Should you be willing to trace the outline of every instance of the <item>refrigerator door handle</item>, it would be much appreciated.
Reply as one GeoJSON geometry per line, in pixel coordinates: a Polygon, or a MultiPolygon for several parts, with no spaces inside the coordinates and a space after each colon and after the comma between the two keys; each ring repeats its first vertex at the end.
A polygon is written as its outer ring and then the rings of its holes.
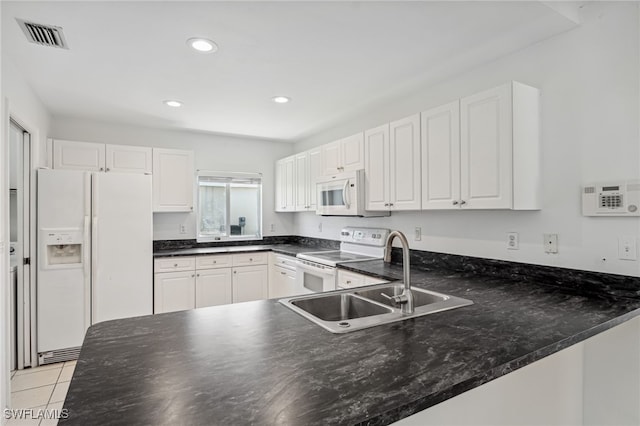
{"type": "Polygon", "coordinates": [[[90,246],[91,242],[90,234],[91,230],[91,219],[89,215],[84,215],[84,230],[83,253],[84,289],[85,309],[85,328],[88,328],[91,324],[92,320],[91,315],[91,280],[92,262],[90,246]]]}
{"type": "Polygon", "coordinates": [[[99,175],[94,172],[91,179],[92,186],[91,197],[92,222],[91,243],[91,301],[90,305],[91,313],[91,323],[92,325],[97,317],[95,298],[96,297],[94,289],[97,289],[98,271],[98,212],[97,208],[98,196],[98,190],[97,192],[99,175]]]}

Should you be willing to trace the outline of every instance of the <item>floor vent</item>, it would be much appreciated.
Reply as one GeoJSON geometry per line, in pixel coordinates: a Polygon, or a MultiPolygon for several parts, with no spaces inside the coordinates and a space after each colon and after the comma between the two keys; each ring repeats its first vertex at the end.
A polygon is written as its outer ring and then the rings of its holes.
{"type": "Polygon", "coordinates": [[[44,365],[74,360],[78,359],[80,352],[81,347],[76,347],[74,348],[70,348],[40,353],[38,355],[39,361],[39,365],[44,365]]]}
{"type": "Polygon", "coordinates": [[[57,48],[68,49],[68,46],[61,27],[40,24],[29,22],[15,18],[27,38],[30,42],[44,46],[57,47],[57,48]]]}

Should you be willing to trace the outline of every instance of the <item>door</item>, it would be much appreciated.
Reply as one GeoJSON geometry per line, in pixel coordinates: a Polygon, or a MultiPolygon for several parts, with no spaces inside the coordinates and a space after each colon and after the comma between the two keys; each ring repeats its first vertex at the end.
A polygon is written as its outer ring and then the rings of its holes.
{"type": "Polygon", "coordinates": [[[233,303],[236,303],[249,301],[267,299],[268,297],[268,269],[266,265],[252,266],[233,268],[233,303]]]}
{"type": "Polygon", "coordinates": [[[460,199],[460,131],[459,100],[421,113],[421,146],[422,168],[422,209],[451,209],[459,205],[460,199]]]}
{"type": "Polygon", "coordinates": [[[361,132],[343,139],[340,142],[340,147],[341,171],[352,171],[364,169],[364,133],[361,132]]]}
{"type": "Polygon", "coordinates": [[[322,175],[326,176],[337,173],[342,171],[341,166],[341,141],[336,141],[331,143],[323,145],[322,148],[322,175]]]}
{"type": "Polygon", "coordinates": [[[152,221],[151,176],[147,175],[108,173],[97,173],[92,175],[92,318],[92,323],[115,319],[152,314],[153,286],[153,268],[152,246],[153,236],[152,221]]]}
{"type": "Polygon", "coordinates": [[[155,274],[154,314],[192,309],[195,309],[195,299],[196,295],[195,284],[195,272],[191,271],[184,271],[180,272],[160,273],[155,274]]]}
{"type": "Polygon", "coordinates": [[[107,144],[105,149],[106,157],[106,171],[110,172],[152,174],[152,148],[148,147],[113,145],[107,144]]]}
{"type": "Polygon", "coordinates": [[[512,149],[511,126],[511,86],[507,84],[464,98],[460,100],[461,116],[461,144],[460,148],[461,160],[461,208],[493,209],[498,208],[510,208],[512,204],[512,149]]]}
{"type": "Polygon", "coordinates": [[[389,164],[388,160],[389,140],[389,125],[384,125],[367,131],[364,133],[365,154],[365,197],[367,210],[389,210],[389,164]]]}
{"type": "Polygon", "coordinates": [[[308,186],[307,192],[309,199],[308,206],[309,204],[309,210],[317,210],[317,191],[316,186],[317,178],[321,176],[322,166],[322,152],[320,148],[316,148],[308,151],[308,178],[307,182],[308,186]]]}
{"type": "Polygon", "coordinates": [[[390,150],[389,160],[390,164],[389,171],[389,203],[392,210],[421,210],[421,167],[420,144],[420,117],[418,113],[409,117],[390,123],[389,128],[389,144],[390,150]]]}
{"type": "Polygon", "coordinates": [[[229,304],[233,301],[232,296],[233,292],[232,283],[232,268],[217,268],[219,269],[199,270],[196,272],[195,293],[195,307],[197,308],[229,304]]]}
{"type": "Polygon", "coordinates": [[[38,227],[38,258],[37,323],[37,352],[41,353],[63,349],[81,347],[86,329],[91,323],[88,305],[90,298],[89,228],[90,210],[90,177],[88,173],[78,171],[56,170],[38,170],[37,179],[38,227]]]}
{"type": "Polygon", "coordinates": [[[153,148],[153,212],[189,212],[193,211],[194,174],[194,165],[193,152],[189,151],[168,149],[161,149],[153,148]]]}
{"type": "Polygon", "coordinates": [[[308,156],[307,151],[299,154],[295,155],[295,179],[293,183],[295,190],[295,211],[306,211],[309,207],[308,186],[308,178],[309,174],[308,165],[308,156]]]}
{"type": "Polygon", "coordinates": [[[80,142],[61,140],[53,140],[53,169],[60,169],[78,170],[89,171],[104,171],[105,165],[105,144],[98,143],[80,142]]]}

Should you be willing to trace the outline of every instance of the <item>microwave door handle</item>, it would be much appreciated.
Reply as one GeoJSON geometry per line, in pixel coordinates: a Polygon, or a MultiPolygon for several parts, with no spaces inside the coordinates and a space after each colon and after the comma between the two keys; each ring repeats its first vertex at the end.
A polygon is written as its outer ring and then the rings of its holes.
{"type": "Polygon", "coordinates": [[[344,205],[348,210],[350,207],[350,201],[348,198],[347,193],[349,185],[349,180],[347,179],[344,184],[343,189],[342,196],[344,205]]]}

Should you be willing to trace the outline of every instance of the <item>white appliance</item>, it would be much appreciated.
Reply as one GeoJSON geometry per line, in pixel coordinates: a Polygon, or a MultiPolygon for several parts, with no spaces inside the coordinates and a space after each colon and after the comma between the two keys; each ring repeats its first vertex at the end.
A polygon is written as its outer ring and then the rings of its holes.
{"type": "Polygon", "coordinates": [[[345,227],[341,232],[340,238],[341,242],[340,250],[300,253],[296,256],[298,260],[297,273],[298,287],[303,287],[314,292],[331,291],[336,289],[336,265],[343,263],[382,259],[384,255],[386,241],[390,231],[386,229],[377,228],[345,227]]]}
{"type": "Polygon", "coordinates": [[[598,183],[591,185],[584,186],[582,193],[582,212],[584,216],[640,216],[640,180],[630,180],[628,181],[623,181],[604,183],[598,183]]]}
{"type": "Polygon", "coordinates": [[[77,358],[87,327],[101,321],[152,314],[153,291],[152,274],[152,195],[151,176],[121,173],[95,173],[61,170],[38,170],[38,206],[37,347],[40,365],[77,358]]]}
{"type": "Polygon", "coordinates": [[[17,258],[16,251],[17,243],[13,242],[10,242],[10,279],[9,283],[10,323],[10,355],[9,359],[10,365],[10,370],[12,371],[17,369],[17,333],[18,329],[17,306],[17,258]]]}
{"type": "Polygon", "coordinates": [[[334,175],[318,177],[316,181],[317,197],[317,207],[316,214],[326,216],[359,216],[363,217],[380,216],[388,216],[390,212],[374,212],[365,210],[365,174],[364,170],[357,170],[340,173],[334,175]]]}

